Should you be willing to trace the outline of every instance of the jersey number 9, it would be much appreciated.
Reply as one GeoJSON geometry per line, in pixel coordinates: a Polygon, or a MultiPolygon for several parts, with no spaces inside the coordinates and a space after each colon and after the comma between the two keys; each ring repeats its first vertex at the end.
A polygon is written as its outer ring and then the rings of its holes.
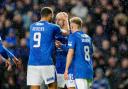
{"type": "Polygon", "coordinates": [[[32,46],[36,48],[39,47],[40,47],[41,37],[41,33],[39,32],[38,32],[34,33],[34,35],[33,40],[37,43],[32,46]]]}

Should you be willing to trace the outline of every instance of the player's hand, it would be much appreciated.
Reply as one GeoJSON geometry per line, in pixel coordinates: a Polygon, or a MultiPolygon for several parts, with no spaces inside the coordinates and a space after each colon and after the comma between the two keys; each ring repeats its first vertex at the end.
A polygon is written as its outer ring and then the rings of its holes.
{"type": "Polygon", "coordinates": [[[67,80],[68,80],[68,70],[65,70],[64,75],[64,79],[67,80]]]}
{"type": "Polygon", "coordinates": [[[0,65],[2,62],[2,58],[0,54],[0,65]]]}
{"type": "Polygon", "coordinates": [[[10,60],[7,59],[5,62],[5,67],[7,67],[7,70],[10,71],[12,70],[12,66],[10,60]]]}
{"type": "Polygon", "coordinates": [[[22,64],[21,60],[16,58],[15,56],[13,59],[13,60],[17,68],[21,69],[22,68],[22,64]]]}
{"type": "Polygon", "coordinates": [[[55,42],[55,46],[58,48],[60,48],[62,44],[61,42],[56,40],[55,42]]]}

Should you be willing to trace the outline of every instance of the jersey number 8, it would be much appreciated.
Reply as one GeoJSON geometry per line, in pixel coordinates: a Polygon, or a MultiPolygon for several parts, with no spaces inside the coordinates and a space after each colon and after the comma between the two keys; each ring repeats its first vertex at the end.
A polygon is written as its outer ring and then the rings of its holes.
{"type": "Polygon", "coordinates": [[[86,61],[90,61],[90,53],[89,46],[84,46],[85,58],[86,61]]]}
{"type": "Polygon", "coordinates": [[[32,46],[36,48],[39,47],[40,47],[41,37],[41,33],[40,32],[36,32],[35,34],[34,32],[34,37],[33,38],[35,42],[38,42],[32,46]]]}

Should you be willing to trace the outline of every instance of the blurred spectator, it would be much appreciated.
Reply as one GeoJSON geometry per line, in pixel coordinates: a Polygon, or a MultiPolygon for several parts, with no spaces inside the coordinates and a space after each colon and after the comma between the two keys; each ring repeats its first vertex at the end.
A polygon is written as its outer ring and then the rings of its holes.
{"type": "Polygon", "coordinates": [[[17,54],[18,58],[22,59],[23,66],[26,71],[29,55],[28,57],[29,53],[29,47],[28,49],[26,39],[22,38],[20,42],[20,48],[19,46],[17,54]]]}
{"type": "Polygon", "coordinates": [[[118,52],[116,47],[111,47],[110,52],[110,56],[117,57],[118,57],[118,52]]]}
{"type": "Polygon", "coordinates": [[[23,17],[24,27],[27,29],[29,29],[30,24],[31,24],[32,12],[30,11],[28,11],[27,14],[26,13],[23,17]]]}
{"type": "Polygon", "coordinates": [[[125,14],[121,13],[120,13],[116,15],[114,19],[114,24],[116,28],[119,28],[119,26],[126,25],[128,22],[127,16],[125,14]]]}
{"type": "Polygon", "coordinates": [[[102,7],[106,7],[108,3],[108,0],[99,0],[102,7]]]}
{"type": "Polygon", "coordinates": [[[83,25],[82,31],[87,34],[89,34],[89,30],[86,25],[83,25]]]}
{"type": "Polygon", "coordinates": [[[87,25],[85,25],[88,29],[88,34],[92,37],[95,31],[94,28],[95,30],[95,26],[96,24],[93,19],[92,14],[88,14],[85,24],[87,25]]]}
{"type": "Polygon", "coordinates": [[[103,12],[101,16],[101,23],[103,27],[105,32],[104,31],[105,35],[105,37],[106,35],[108,39],[110,37],[110,35],[112,28],[112,24],[109,18],[109,16],[107,12],[103,12]]]}
{"type": "Polygon", "coordinates": [[[128,87],[128,58],[123,58],[122,63],[121,61],[121,66],[118,76],[118,89],[127,89],[128,87]]]}
{"type": "Polygon", "coordinates": [[[128,38],[127,34],[128,36],[128,33],[127,28],[124,26],[120,26],[119,29],[119,33],[118,38],[119,36],[119,42],[122,43],[126,43],[127,45],[128,41],[127,38],[128,38]]]}
{"type": "Polygon", "coordinates": [[[88,12],[88,8],[83,5],[82,1],[77,1],[77,2],[76,6],[72,8],[71,12],[72,14],[85,19],[86,15],[87,17],[88,12]]]}
{"type": "Polygon", "coordinates": [[[7,37],[6,37],[5,41],[8,43],[9,47],[11,47],[16,46],[17,42],[17,39],[14,31],[12,30],[14,29],[10,29],[10,30],[7,37]]]}
{"type": "Polygon", "coordinates": [[[97,47],[101,49],[102,45],[102,41],[107,38],[106,37],[104,34],[104,30],[102,25],[98,25],[97,24],[95,33],[93,37],[94,43],[97,47]]]}
{"type": "Polygon", "coordinates": [[[97,68],[95,72],[95,76],[93,84],[92,88],[93,86],[93,89],[111,89],[109,87],[109,83],[107,79],[105,77],[104,79],[104,74],[102,69],[98,68],[97,68]]]}
{"type": "Polygon", "coordinates": [[[116,89],[116,83],[114,82],[116,82],[118,77],[116,76],[118,75],[116,75],[119,71],[117,67],[117,59],[114,57],[110,57],[108,60],[108,66],[106,70],[105,74],[109,81],[111,88],[112,89],[116,89]]]}
{"type": "Polygon", "coordinates": [[[111,39],[111,45],[117,47],[118,47],[118,43],[119,45],[118,40],[118,35],[117,37],[116,33],[113,33],[111,36],[110,41],[111,39]]]}
{"type": "Polygon", "coordinates": [[[116,13],[118,13],[122,11],[122,7],[119,5],[121,5],[121,1],[119,0],[112,0],[113,5],[113,9],[114,8],[116,13]]]}
{"type": "Polygon", "coordinates": [[[93,9],[93,13],[92,11],[93,15],[93,17],[96,24],[99,24],[101,22],[101,18],[102,10],[101,6],[97,6],[93,9]]]}
{"type": "Polygon", "coordinates": [[[107,60],[110,55],[110,50],[109,52],[110,48],[110,42],[107,40],[103,40],[102,42],[102,46],[101,50],[106,60],[107,60]]]}
{"type": "Polygon", "coordinates": [[[6,36],[8,34],[12,24],[11,23],[11,22],[8,18],[5,22],[5,27],[4,30],[5,28],[4,33],[6,36]]]}
{"type": "Polygon", "coordinates": [[[29,36],[30,38],[30,33],[27,31],[25,34],[25,35],[26,42],[28,49],[30,45],[29,41],[30,42],[29,36]]]}

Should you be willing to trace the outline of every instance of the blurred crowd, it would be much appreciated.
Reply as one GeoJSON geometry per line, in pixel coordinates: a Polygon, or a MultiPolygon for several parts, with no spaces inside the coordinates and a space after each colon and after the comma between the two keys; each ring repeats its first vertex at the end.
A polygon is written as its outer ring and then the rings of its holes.
{"type": "Polygon", "coordinates": [[[39,20],[40,18],[40,11],[41,7],[45,6],[49,6],[53,8],[55,13],[57,13],[61,11],[64,11],[68,13],[70,17],[74,16],[78,16],[82,18],[84,22],[82,30],[88,34],[93,38],[94,46],[94,64],[93,62],[95,73],[94,78],[94,82],[92,88],[93,89],[128,89],[128,9],[128,0],[2,0],[6,2],[0,4],[0,35],[4,41],[4,43],[12,53],[14,53],[16,57],[22,59],[23,64],[24,68],[20,70],[19,70],[14,67],[11,71],[7,72],[4,66],[3,68],[3,64],[0,64],[0,89],[29,89],[26,85],[26,73],[27,63],[29,55],[29,28],[30,24],[39,20]]]}

